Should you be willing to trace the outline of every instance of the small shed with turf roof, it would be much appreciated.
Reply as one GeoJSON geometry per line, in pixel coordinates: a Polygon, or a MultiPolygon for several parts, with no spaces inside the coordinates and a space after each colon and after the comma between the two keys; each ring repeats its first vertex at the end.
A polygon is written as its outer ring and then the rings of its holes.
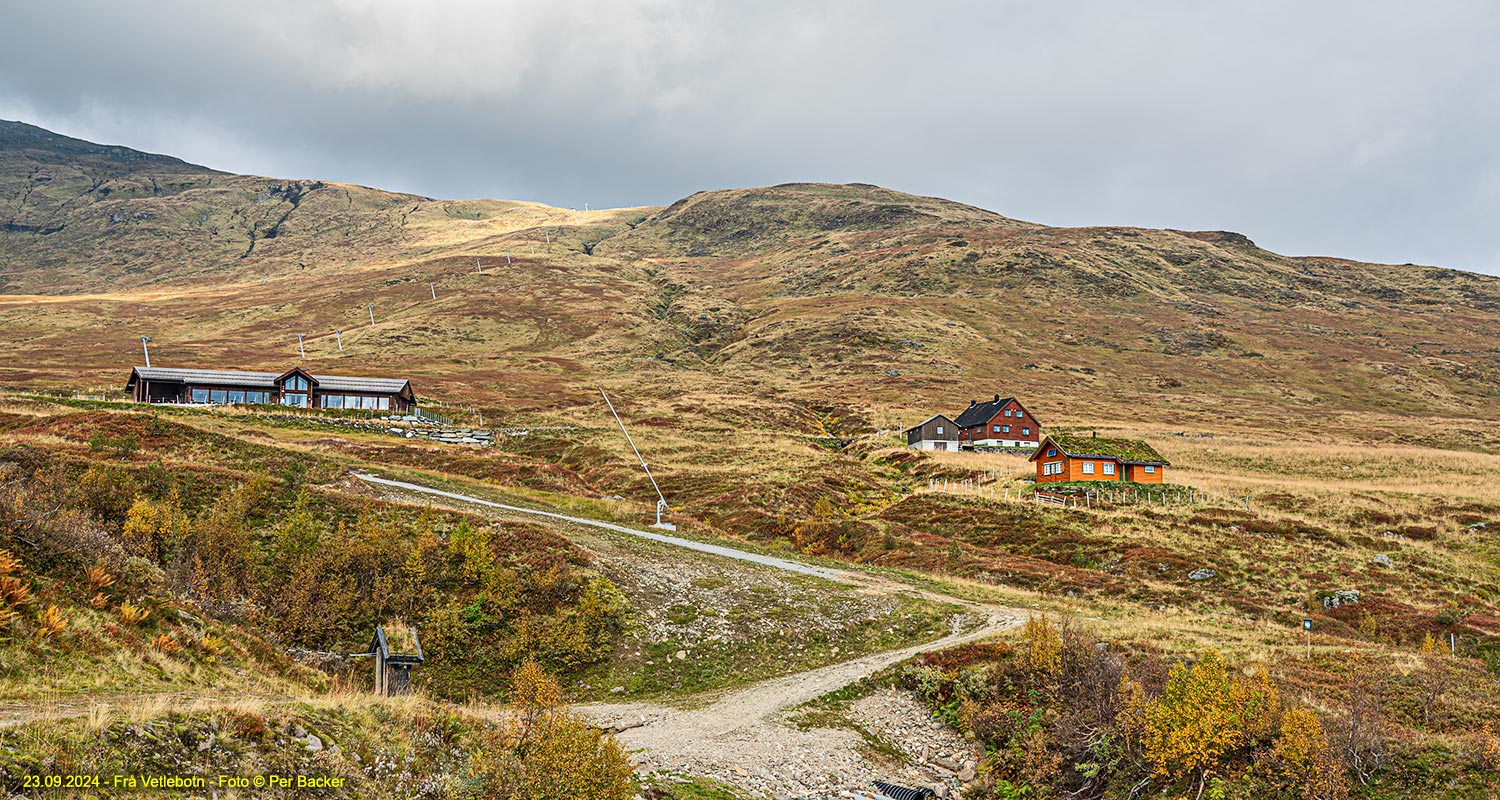
{"type": "Polygon", "coordinates": [[[1140,440],[1092,435],[1050,434],[1044,438],[1029,460],[1036,463],[1036,483],[1090,481],[1125,481],[1143,483],[1164,483],[1165,469],[1171,464],[1149,444],[1140,440]]]}
{"type": "Polygon", "coordinates": [[[371,654],[375,660],[375,693],[388,696],[410,693],[410,670],[425,661],[415,628],[400,621],[391,621],[376,627],[371,643],[371,654]]]}

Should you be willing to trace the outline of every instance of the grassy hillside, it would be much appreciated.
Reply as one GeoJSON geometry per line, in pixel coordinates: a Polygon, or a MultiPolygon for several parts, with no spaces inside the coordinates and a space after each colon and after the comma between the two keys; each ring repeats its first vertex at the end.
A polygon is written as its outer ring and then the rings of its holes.
{"type": "MultiPolygon", "coordinates": [[[[1265,665],[1320,712],[1338,716],[1347,651],[1371,657],[1399,703],[1391,712],[1406,736],[1399,786],[1423,786],[1439,772],[1412,765],[1439,748],[1442,768],[1486,762],[1476,726],[1500,723],[1491,699],[1500,669],[1500,493],[1500,279],[1444,269],[1279,256],[1237,233],[1039,226],[950,202],[868,186],[807,184],[702,192],[667,207],[581,212],[503,201],[437,201],[333,184],[236,176],[9,124],[0,134],[0,338],[3,457],[67,498],[91,471],[137,491],[185,533],[153,554],[155,596],[209,604],[248,636],[322,649],[357,646],[373,622],[399,614],[434,632],[430,690],[450,698],[488,692],[521,649],[541,649],[581,696],[664,695],[723,686],[933,632],[935,605],[880,605],[783,581],[769,600],[749,591],[760,576],[720,585],[699,564],[645,565],[631,548],[494,517],[424,510],[346,486],[346,468],[376,469],[487,497],[622,521],[649,520],[653,493],[595,391],[605,385],[649,460],[684,534],[847,562],[926,587],[1089,614],[1112,645],[1167,663],[1216,647],[1240,665],[1265,665]],[[244,411],[156,410],[38,399],[32,391],[117,395],[148,334],[156,365],[284,369],[297,358],[295,333],[309,333],[307,367],[320,372],[410,376],[425,405],[508,430],[492,449],[451,448],[244,411]],[[1019,396],[1048,430],[1145,439],[1172,463],[1165,492],[1087,497],[1080,509],[1019,504],[1031,465],[1005,453],[910,453],[895,430],[995,393],[1019,396]],[[195,544],[229,502],[245,502],[246,572],[265,609],[238,618],[195,544]],[[289,613],[289,576],[361,570],[355,593],[296,599],[317,612],[289,613]],[[1315,620],[1310,663],[1295,661],[1302,618],[1315,620]],[[1432,644],[1450,641],[1462,666],[1432,667],[1432,644]],[[782,605],[810,614],[818,624],[778,620],[782,605]],[[244,494],[263,480],[275,489],[251,504],[244,494]],[[476,667],[444,659],[478,651],[476,667]]],[[[91,630],[106,623],[77,590],[83,561],[47,597],[91,630]]],[[[100,537],[124,539],[132,492],[86,512],[100,537]]]]}

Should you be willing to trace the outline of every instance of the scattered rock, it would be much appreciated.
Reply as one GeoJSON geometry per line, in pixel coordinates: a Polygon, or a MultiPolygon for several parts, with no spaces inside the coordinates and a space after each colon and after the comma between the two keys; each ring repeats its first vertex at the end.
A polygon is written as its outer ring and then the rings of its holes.
{"type": "Polygon", "coordinates": [[[1216,571],[1210,568],[1198,568],[1189,573],[1188,577],[1190,580],[1197,581],[1207,580],[1216,576],[1216,571]]]}
{"type": "Polygon", "coordinates": [[[687,652],[683,650],[680,650],[675,653],[675,658],[680,661],[686,660],[687,656],[687,652]]]}
{"type": "Polygon", "coordinates": [[[1388,568],[1392,568],[1393,564],[1390,558],[1386,554],[1378,553],[1371,558],[1371,563],[1388,568]]]}
{"type": "Polygon", "coordinates": [[[1337,590],[1328,595],[1322,597],[1322,602],[1325,609],[1326,610],[1338,607],[1342,605],[1359,603],[1361,598],[1361,593],[1357,590],[1337,590]]]}

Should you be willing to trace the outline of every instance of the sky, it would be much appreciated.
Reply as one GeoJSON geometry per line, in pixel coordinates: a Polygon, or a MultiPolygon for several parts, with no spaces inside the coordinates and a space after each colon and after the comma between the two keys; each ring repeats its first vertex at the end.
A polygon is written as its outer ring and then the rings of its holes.
{"type": "Polygon", "coordinates": [[[250,2],[53,0],[7,3],[0,31],[0,119],[17,119],[80,138],[166,154],[231,172],[343,181],[437,197],[526,199],[575,208],[666,204],[699,190],[803,181],[866,182],[977,205],[1013,217],[1057,226],[1114,225],[1238,231],[1277,252],[1444,266],[1500,274],[1500,18],[1500,2],[1459,0],[1422,4],[1389,0],[1206,2],[1200,0],[850,1],[714,0],[479,1],[257,0],[250,2]]]}

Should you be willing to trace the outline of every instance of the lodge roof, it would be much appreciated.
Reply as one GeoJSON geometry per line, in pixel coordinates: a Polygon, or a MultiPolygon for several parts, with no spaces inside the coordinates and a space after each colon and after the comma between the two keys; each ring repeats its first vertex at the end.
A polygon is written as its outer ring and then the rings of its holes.
{"type": "Polygon", "coordinates": [[[1150,444],[1140,440],[1112,437],[1085,436],[1068,434],[1048,434],[1029,460],[1035,460],[1043,454],[1049,443],[1070,457],[1092,457],[1109,458],[1124,463],[1171,465],[1150,444]]]}
{"type": "Polygon", "coordinates": [[[1003,410],[1008,404],[1015,402],[1025,413],[1031,413],[1014,397],[1001,398],[997,393],[992,401],[980,403],[972,400],[971,405],[954,419],[955,423],[960,427],[966,428],[987,423],[1003,410]]]}
{"type": "MultiPolygon", "coordinates": [[[[137,379],[263,388],[272,388],[283,373],[146,367],[135,367],[126,388],[133,385],[137,379]]],[[[311,375],[319,389],[326,391],[348,391],[396,394],[400,392],[410,384],[408,380],[398,379],[324,375],[311,375]]]]}

